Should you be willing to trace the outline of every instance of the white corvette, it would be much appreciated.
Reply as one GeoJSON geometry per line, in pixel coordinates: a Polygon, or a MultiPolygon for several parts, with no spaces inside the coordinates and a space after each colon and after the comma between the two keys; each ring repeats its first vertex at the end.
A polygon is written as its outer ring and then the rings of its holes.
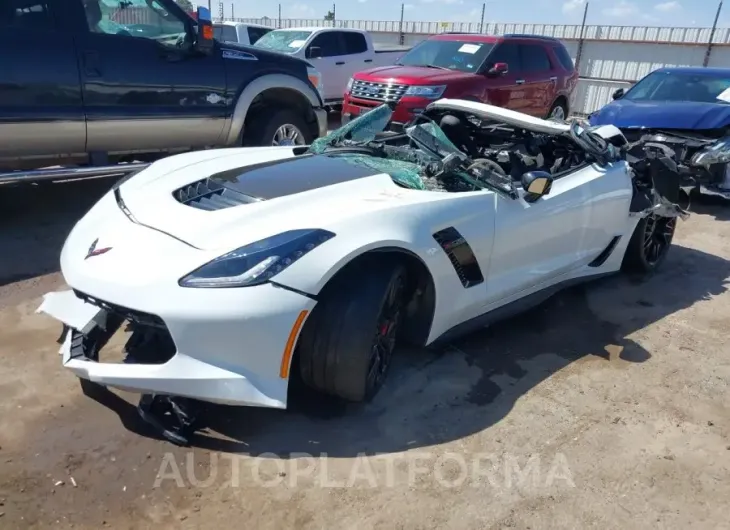
{"type": "Polygon", "coordinates": [[[115,185],[74,227],[63,248],[60,265],[70,291],[47,294],[40,310],[64,323],[63,365],[84,381],[143,394],[140,412],[174,441],[184,442],[198,402],[286,408],[289,377],[300,376],[307,385],[334,397],[357,401],[371,399],[383,384],[397,340],[426,345],[453,337],[535,304],[566,285],[627,269],[649,273],[663,260],[671,244],[677,217],[686,215],[676,204],[680,185],[671,162],[647,145],[645,158],[626,160],[623,135],[614,127],[590,128],[584,124],[544,121],[498,107],[458,100],[441,100],[433,104],[401,134],[380,133],[390,118],[388,106],[379,107],[309,147],[243,148],[195,152],[166,158],[115,185]],[[125,321],[131,330],[124,363],[101,362],[100,349],[125,321]]]}

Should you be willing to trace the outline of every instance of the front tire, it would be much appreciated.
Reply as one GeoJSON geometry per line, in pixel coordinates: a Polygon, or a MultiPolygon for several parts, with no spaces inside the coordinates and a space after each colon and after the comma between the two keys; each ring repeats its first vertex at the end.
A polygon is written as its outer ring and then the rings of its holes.
{"type": "Polygon", "coordinates": [[[676,217],[671,218],[650,215],[639,220],[625,253],[622,268],[626,272],[642,274],[648,274],[653,272],[659,267],[666,257],[671,246],[676,227],[676,217]]]}
{"type": "Polygon", "coordinates": [[[267,108],[257,113],[249,122],[244,133],[243,143],[245,147],[262,146],[292,146],[309,145],[314,139],[310,128],[304,119],[294,110],[285,108],[277,111],[271,108],[267,108]]]}
{"type": "Polygon", "coordinates": [[[407,280],[405,267],[397,263],[386,261],[364,264],[335,279],[326,289],[307,322],[300,338],[298,350],[300,373],[304,383],[320,392],[355,402],[370,401],[378,392],[385,381],[395,346],[396,339],[405,310],[405,299],[407,280]]]}

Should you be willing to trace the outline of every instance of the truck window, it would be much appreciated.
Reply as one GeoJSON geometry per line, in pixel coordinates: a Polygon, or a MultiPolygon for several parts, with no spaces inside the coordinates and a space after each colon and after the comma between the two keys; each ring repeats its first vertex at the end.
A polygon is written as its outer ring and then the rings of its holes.
{"type": "Polygon", "coordinates": [[[509,73],[518,73],[523,71],[523,67],[520,55],[519,44],[512,42],[503,42],[498,45],[494,51],[489,57],[487,65],[488,69],[497,63],[507,63],[508,67],[509,73]]]}
{"type": "Polygon", "coordinates": [[[367,52],[368,49],[366,40],[363,34],[355,32],[343,32],[342,34],[344,38],[345,48],[345,54],[359,54],[367,52]]]}
{"type": "Polygon", "coordinates": [[[520,47],[521,50],[522,66],[525,71],[534,72],[541,72],[551,70],[551,63],[544,47],[538,44],[521,44],[520,47]]]}
{"type": "Polygon", "coordinates": [[[172,13],[168,12],[158,0],[126,0],[122,2],[115,0],[84,0],[88,25],[91,32],[133,37],[153,39],[164,45],[175,47],[178,39],[186,37],[186,26],[185,22],[172,13]]]}
{"type": "Polygon", "coordinates": [[[219,41],[224,42],[238,42],[238,38],[237,33],[235,27],[229,25],[217,24],[213,25],[214,34],[214,38],[219,41]]]}
{"type": "Polygon", "coordinates": [[[0,27],[12,27],[28,29],[52,30],[56,29],[55,19],[48,2],[37,0],[5,0],[0,8],[0,27]]]}
{"type": "Polygon", "coordinates": [[[247,27],[250,45],[256,43],[259,39],[272,30],[268,28],[251,27],[247,27]]]}
{"type": "Polygon", "coordinates": [[[339,56],[344,55],[344,50],[342,45],[341,32],[335,31],[326,31],[316,36],[309,47],[319,47],[321,50],[321,56],[326,57],[339,56]]]}

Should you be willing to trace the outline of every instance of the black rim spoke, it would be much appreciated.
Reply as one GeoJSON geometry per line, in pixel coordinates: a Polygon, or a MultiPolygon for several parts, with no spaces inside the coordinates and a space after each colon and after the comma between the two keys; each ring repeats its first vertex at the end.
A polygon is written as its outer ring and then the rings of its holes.
{"type": "Polygon", "coordinates": [[[377,387],[383,379],[390,363],[395,345],[397,330],[400,319],[400,304],[403,291],[403,283],[399,280],[391,284],[385,297],[384,304],[377,322],[367,377],[367,384],[370,389],[377,387]]]}
{"type": "Polygon", "coordinates": [[[658,262],[667,251],[671,243],[676,225],[676,218],[657,217],[651,214],[647,219],[644,235],[644,252],[646,260],[651,264],[658,262]]]}

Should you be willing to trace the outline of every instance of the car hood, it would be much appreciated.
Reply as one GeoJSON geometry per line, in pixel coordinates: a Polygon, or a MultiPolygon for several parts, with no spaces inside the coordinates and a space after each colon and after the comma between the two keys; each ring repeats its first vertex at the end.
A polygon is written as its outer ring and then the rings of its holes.
{"type": "Polygon", "coordinates": [[[359,80],[379,82],[391,81],[392,82],[413,85],[424,85],[444,83],[473,78],[474,74],[452,70],[445,70],[423,67],[404,66],[392,65],[372,69],[356,74],[355,79],[359,80]]]}
{"type": "Polygon", "coordinates": [[[268,147],[213,150],[163,159],[121,185],[118,192],[123,207],[136,222],[172,236],[198,249],[232,249],[291,229],[312,228],[333,229],[339,222],[356,219],[389,208],[395,208],[431,200],[447,194],[410,190],[397,186],[389,175],[379,170],[327,156],[306,154],[297,156],[291,147],[268,147]]]}
{"type": "Polygon", "coordinates": [[[679,101],[657,102],[638,102],[626,100],[616,100],[591,115],[590,120],[591,125],[605,125],[610,124],[620,128],[684,129],[691,130],[716,129],[730,125],[730,104],[679,101]]]}

